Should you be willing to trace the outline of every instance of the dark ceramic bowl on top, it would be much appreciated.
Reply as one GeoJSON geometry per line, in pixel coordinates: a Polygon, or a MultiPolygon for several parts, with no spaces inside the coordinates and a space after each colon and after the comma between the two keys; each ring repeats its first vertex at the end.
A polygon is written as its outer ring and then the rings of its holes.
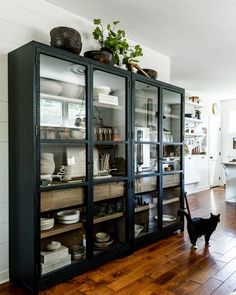
{"type": "Polygon", "coordinates": [[[108,64],[113,64],[113,55],[112,53],[107,51],[108,50],[93,50],[89,51],[86,51],[84,54],[85,57],[90,58],[103,63],[108,64]]]}
{"type": "Polygon", "coordinates": [[[54,28],[50,31],[51,40],[50,45],[51,43],[51,46],[59,48],[78,54],[80,54],[82,47],[81,36],[79,32],[72,28],[68,27],[59,26],[54,28]]]}
{"type": "MultiPolygon", "coordinates": [[[[155,79],[158,77],[157,72],[157,71],[150,69],[141,69],[147,74],[148,74],[149,77],[155,79]]],[[[145,75],[139,70],[138,69],[137,73],[143,75],[145,75]]]]}

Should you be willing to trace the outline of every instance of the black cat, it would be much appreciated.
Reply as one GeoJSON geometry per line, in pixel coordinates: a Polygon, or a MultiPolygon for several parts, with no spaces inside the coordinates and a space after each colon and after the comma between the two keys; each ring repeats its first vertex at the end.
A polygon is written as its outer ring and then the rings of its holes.
{"type": "Polygon", "coordinates": [[[189,214],[182,210],[179,210],[178,213],[179,215],[184,214],[187,220],[187,228],[190,240],[194,249],[197,249],[196,243],[197,239],[203,235],[205,236],[205,242],[206,246],[209,246],[209,241],[210,237],[215,230],[217,225],[220,221],[220,214],[216,215],[211,214],[210,218],[207,219],[198,217],[192,218],[191,218],[189,214]]]}

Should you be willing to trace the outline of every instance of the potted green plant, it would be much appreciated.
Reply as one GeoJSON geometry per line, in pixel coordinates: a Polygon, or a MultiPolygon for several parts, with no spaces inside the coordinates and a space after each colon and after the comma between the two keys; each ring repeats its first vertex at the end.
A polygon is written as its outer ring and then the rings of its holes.
{"type": "Polygon", "coordinates": [[[103,25],[101,19],[94,19],[93,22],[96,26],[93,32],[94,39],[98,41],[101,47],[101,51],[108,51],[113,53],[113,64],[119,65],[122,63],[126,65],[130,62],[138,62],[137,57],[143,55],[141,46],[139,45],[132,47],[128,44],[125,31],[121,29],[117,29],[117,25],[121,22],[117,21],[113,21],[111,24],[103,25]]]}
{"type": "Polygon", "coordinates": [[[112,52],[113,56],[113,62],[114,64],[119,65],[120,64],[120,60],[119,55],[123,53],[124,48],[127,46],[127,42],[125,38],[125,31],[117,28],[116,26],[121,22],[119,21],[113,21],[112,24],[107,24],[106,27],[103,25],[101,19],[94,19],[93,21],[96,26],[93,32],[94,39],[98,41],[101,47],[101,50],[112,52]]]}

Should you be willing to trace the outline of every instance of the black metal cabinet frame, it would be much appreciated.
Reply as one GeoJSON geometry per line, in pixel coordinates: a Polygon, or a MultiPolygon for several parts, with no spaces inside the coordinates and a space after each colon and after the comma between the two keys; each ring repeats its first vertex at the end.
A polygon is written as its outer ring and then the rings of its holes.
{"type": "MultiPolygon", "coordinates": [[[[139,81],[158,88],[158,102],[160,114],[158,118],[158,139],[157,143],[159,147],[158,156],[158,173],[153,174],[159,178],[159,191],[160,201],[158,205],[158,214],[162,216],[162,179],[163,175],[162,166],[162,150],[163,142],[161,134],[162,126],[162,96],[163,88],[181,94],[181,142],[177,142],[181,147],[181,170],[177,172],[181,177],[180,186],[181,194],[180,207],[183,208],[184,180],[183,151],[184,101],[184,89],[158,81],[112,66],[107,65],[58,49],[33,41],[9,53],[9,196],[9,210],[10,280],[19,282],[27,288],[35,292],[65,280],[105,262],[125,254],[130,253],[136,248],[161,238],[169,233],[179,229],[183,230],[183,220],[172,227],[163,228],[162,219],[158,220],[159,233],[153,233],[137,241],[133,241],[134,233],[134,205],[133,201],[135,181],[134,168],[134,147],[135,143],[134,136],[134,91],[135,83],[139,81]],[[86,187],[87,193],[86,231],[87,235],[87,258],[83,261],[65,267],[41,276],[40,271],[40,195],[41,191],[54,190],[52,187],[40,188],[40,170],[39,166],[40,160],[40,119],[39,114],[40,72],[40,58],[41,54],[79,64],[86,68],[86,95],[88,99],[86,107],[86,117],[87,133],[83,143],[89,148],[86,161],[87,180],[82,184],[69,184],[71,188],[80,186],[86,187]],[[92,135],[93,117],[92,99],[93,95],[93,73],[96,70],[124,77],[126,82],[126,136],[125,141],[127,160],[126,167],[127,175],[117,178],[126,182],[127,201],[126,206],[125,241],[120,247],[113,249],[104,255],[96,257],[93,256],[93,186],[100,181],[93,181],[93,150],[94,140],[92,135]]],[[[68,185],[62,185],[55,189],[67,189],[68,185]]]]}

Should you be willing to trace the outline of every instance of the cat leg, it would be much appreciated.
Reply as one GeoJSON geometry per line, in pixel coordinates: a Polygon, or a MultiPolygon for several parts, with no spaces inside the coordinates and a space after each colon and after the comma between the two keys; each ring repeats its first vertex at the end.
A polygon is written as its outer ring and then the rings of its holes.
{"type": "Polygon", "coordinates": [[[209,240],[210,240],[210,236],[209,235],[205,235],[205,246],[210,247],[209,240]]]}
{"type": "Polygon", "coordinates": [[[198,249],[197,245],[196,244],[197,238],[196,237],[192,237],[190,241],[191,241],[192,245],[192,248],[196,250],[197,249],[198,249]]]}

